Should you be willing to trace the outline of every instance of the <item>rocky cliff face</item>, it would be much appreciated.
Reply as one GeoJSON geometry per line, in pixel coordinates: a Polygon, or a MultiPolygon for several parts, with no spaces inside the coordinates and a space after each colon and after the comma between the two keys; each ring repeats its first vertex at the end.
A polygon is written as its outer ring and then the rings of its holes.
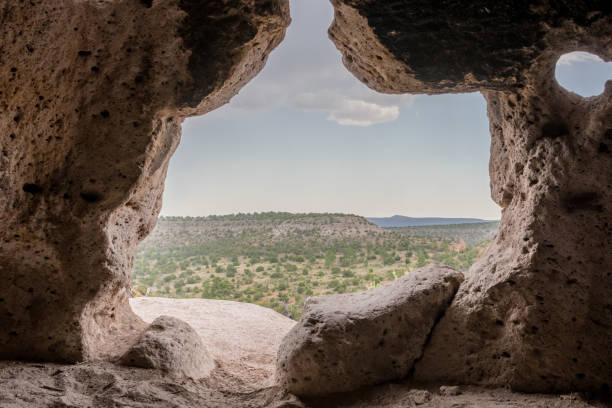
{"type": "Polygon", "coordinates": [[[576,50],[590,51],[609,61],[612,57],[612,17],[609,3],[600,1],[558,2],[447,2],[441,7],[422,1],[391,2],[350,0],[332,0],[337,12],[329,35],[343,55],[344,64],[362,81],[378,91],[396,93],[430,93],[482,91],[487,101],[492,139],[490,170],[492,198],[504,209],[498,237],[481,261],[472,267],[448,311],[436,328],[415,373],[415,379],[511,386],[519,390],[536,391],[589,389],[607,391],[612,381],[612,280],[612,188],[612,81],[601,96],[586,99],[562,89],[554,79],[555,62],[564,53],[576,50]]]}
{"type": "Polygon", "coordinates": [[[0,322],[0,358],[16,358],[71,361],[107,357],[121,352],[144,326],[127,305],[127,290],[136,244],[150,232],[156,222],[169,158],[180,140],[181,122],[188,116],[205,113],[225,103],[264,66],[268,53],[280,42],[290,19],[287,0],[204,2],[190,0],[136,1],[104,0],[81,1],[75,0],[15,2],[0,0],[0,112],[1,143],[0,170],[0,322]]]}

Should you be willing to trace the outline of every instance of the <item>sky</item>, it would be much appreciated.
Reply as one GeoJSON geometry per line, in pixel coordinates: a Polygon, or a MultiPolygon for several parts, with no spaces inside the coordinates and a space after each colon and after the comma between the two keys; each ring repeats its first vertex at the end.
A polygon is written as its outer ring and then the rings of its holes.
{"type": "MultiPolygon", "coordinates": [[[[327,36],[327,30],[333,18],[333,10],[328,0],[291,0],[292,23],[283,42],[270,56],[265,68],[226,105],[202,117],[190,118],[184,123],[181,143],[171,161],[166,182],[162,215],[198,216],[269,211],[307,212],[337,212],[380,217],[398,214],[415,217],[468,217],[500,219],[500,209],[490,198],[488,167],[490,142],[485,101],[479,93],[431,96],[419,95],[385,95],[374,92],[354,78],[342,65],[341,56],[327,36]]],[[[605,64],[589,53],[572,53],[562,57],[557,66],[556,75],[562,85],[585,96],[601,93],[606,78],[612,79],[612,64],[605,64]]]]}

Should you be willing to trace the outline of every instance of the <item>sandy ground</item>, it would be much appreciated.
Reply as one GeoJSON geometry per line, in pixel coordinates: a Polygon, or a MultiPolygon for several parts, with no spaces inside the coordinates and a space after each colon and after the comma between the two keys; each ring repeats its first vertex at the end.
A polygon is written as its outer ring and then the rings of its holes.
{"type": "Polygon", "coordinates": [[[270,309],[252,304],[219,300],[151,298],[140,297],[131,299],[130,303],[136,314],[149,323],[162,314],[178,318],[190,324],[198,333],[219,367],[228,377],[228,381],[232,381],[235,388],[248,392],[274,385],[274,377],[276,353],[283,338],[296,322],[270,309]]]}
{"type": "Polygon", "coordinates": [[[407,384],[384,385],[365,391],[335,396],[327,399],[302,402],[274,387],[265,388],[254,392],[242,392],[232,389],[232,384],[219,379],[219,372],[214,372],[210,378],[200,381],[171,379],[152,370],[136,369],[116,366],[110,363],[91,363],[75,365],[40,364],[9,362],[0,362],[0,408],[48,407],[59,408],[149,408],[183,407],[214,408],[253,408],[257,407],[284,408],[406,408],[410,407],[437,408],[568,408],[607,407],[602,403],[588,403],[580,395],[527,395],[501,390],[492,390],[473,387],[461,387],[459,395],[441,395],[438,387],[416,388],[407,384]]]}
{"type": "Polygon", "coordinates": [[[446,386],[432,385],[425,386],[407,383],[385,384],[355,393],[338,395],[318,400],[309,401],[307,406],[319,408],[398,408],[402,407],[437,408],[560,408],[585,408],[589,407],[606,408],[610,405],[600,401],[590,401],[584,396],[578,394],[558,395],[528,394],[516,393],[503,389],[488,389],[480,387],[465,386],[457,387],[457,395],[450,395],[442,390],[446,386]]]}
{"type": "Polygon", "coordinates": [[[184,320],[191,324],[202,337],[216,361],[216,368],[208,378],[199,381],[169,378],[158,371],[117,366],[111,363],[88,363],[68,365],[15,362],[0,362],[0,408],[47,407],[60,408],[139,408],[152,407],[269,408],[339,407],[347,408],[386,407],[467,408],[516,408],[520,407],[565,408],[607,407],[599,401],[590,403],[578,395],[529,395],[472,387],[460,387],[457,395],[449,395],[437,386],[423,387],[408,383],[387,384],[365,390],[322,399],[302,402],[273,385],[276,350],[282,338],[295,323],[274,311],[250,304],[213,300],[138,298],[132,300],[132,308],[148,323],[160,315],[170,315],[184,320]]]}

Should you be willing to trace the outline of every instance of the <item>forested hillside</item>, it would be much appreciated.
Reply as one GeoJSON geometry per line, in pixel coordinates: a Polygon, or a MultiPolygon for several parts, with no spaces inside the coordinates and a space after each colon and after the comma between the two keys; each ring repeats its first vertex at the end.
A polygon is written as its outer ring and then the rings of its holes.
{"type": "Polygon", "coordinates": [[[475,223],[488,222],[487,220],[472,218],[452,218],[430,217],[408,217],[399,215],[395,215],[390,217],[366,217],[367,220],[381,227],[386,228],[414,227],[438,225],[472,224],[475,223]]]}
{"type": "Polygon", "coordinates": [[[442,225],[418,226],[409,227],[393,228],[389,230],[414,236],[433,237],[446,237],[455,240],[465,241],[465,243],[474,245],[486,240],[494,238],[500,223],[499,221],[493,221],[489,222],[484,222],[442,225]]]}
{"type": "Polygon", "coordinates": [[[401,232],[381,228],[356,215],[331,214],[257,213],[203,217],[161,217],[155,230],[141,245],[135,263],[133,286],[138,292],[152,296],[183,297],[199,297],[257,303],[296,318],[300,316],[303,303],[307,296],[365,290],[393,280],[417,268],[436,262],[466,270],[482,252],[489,241],[467,242],[457,235],[449,235],[441,228],[438,235],[401,232]]]}

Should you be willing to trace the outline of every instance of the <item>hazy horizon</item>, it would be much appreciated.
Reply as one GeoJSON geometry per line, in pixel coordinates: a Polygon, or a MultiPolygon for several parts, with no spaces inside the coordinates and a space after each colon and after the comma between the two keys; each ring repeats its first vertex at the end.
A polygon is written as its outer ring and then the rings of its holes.
{"type": "Polygon", "coordinates": [[[372,218],[382,218],[403,217],[423,219],[479,219],[485,221],[499,221],[501,218],[493,219],[489,219],[478,217],[449,217],[442,215],[413,217],[405,214],[377,215],[367,215],[354,213],[322,211],[323,212],[307,212],[281,211],[270,210],[268,211],[233,212],[227,213],[221,213],[201,215],[186,215],[174,214],[170,215],[164,214],[160,214],[160,217],[190,217],[194,218],[199,217],[217,217],[237,215],[249,215],[271,213],[286,213],[295,215],[306,214],[338,214],[359,216],[367,219],[372,218]]]}
{"type": "MultiPolygon", "coordinates": [[[[480,93],[435,95],[384,95],[372,91],[352,76],[341,63],[341,56],[327,36],[327,30],[333,18],[333,9],[327,0],[292,0],[291,5],[293,21],[283,42],[270,56],[265,68],[226,105],[202,117],[190,118],[184,123],[182,141],[170,163],[161,215],[169,216],[197,216],[275,211],[306,213],[312,212],[349,213],[372,217],[392,216],[500,219],[501,210],[490,198],[488,166],[490,142],[489,126],[484,99],[480,93]]],[[[557,67],[557,77],[564,86],[577,88],[585,94],[595,94],[604,85],[595,82],[610,75],[612,65],[602,68],[593,57],[583,53],[574,53],[562,58],[557,67]]]]}

